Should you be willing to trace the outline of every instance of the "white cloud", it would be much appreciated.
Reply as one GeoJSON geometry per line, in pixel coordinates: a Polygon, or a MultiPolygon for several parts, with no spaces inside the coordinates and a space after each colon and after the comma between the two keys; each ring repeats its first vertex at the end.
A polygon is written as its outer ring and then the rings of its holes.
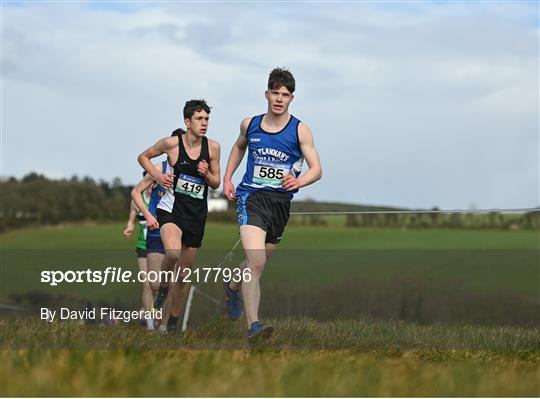
{"type": "Polygon", "coordinates": [[[364,3],[271,5],[194,4],[160,4],[127,12],[64,4],[50,3],[3,8],[4,137],[3,172],[19,176],[31,170],[50,170],[109,179],[117,175],[133,183],[140,176],[135,156],[159,137],[167,134],[180,123],[180,111],[186,99],[205,97],[213,107],[210,135],[222,142],[223,166],[242,117],[266,111],[263,93],[268,72],[276,65],[289,66],[297,78],[297,94],[291,110],[312,128],[324,163],[325,179],[301,194],[322,199],[414,206],[462,207],[467,205],[512,207],[538,205],[538,35],[534,6],[519,4],[419,4],[397,7],[364,3]]]}

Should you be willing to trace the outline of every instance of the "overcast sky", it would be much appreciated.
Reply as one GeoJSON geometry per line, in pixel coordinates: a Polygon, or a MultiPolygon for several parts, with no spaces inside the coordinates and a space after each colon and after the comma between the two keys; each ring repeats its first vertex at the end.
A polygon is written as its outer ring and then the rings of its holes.
{"type": "MultiPolygon", "coordinates": [[[[74,2],[4,3],[2,10],[2,176],[22,176],[33,170],[51,177],[88,176],[110,180],[117,175],[126,183],[136,183],[142,172],[135,158],[144,149],[182,124],[181,110],[186,99],[205,98],[213,108],[208,135],[222,145],[222,171],[243,117],[266,112],[264,93],[269,71],[276,66],[288,66],[296,77],[297,89],[290,111],[312,129],[324,168],[324,179],[300,192],[298,198],[413,207],[529,207],[539,205],[539,23],[537,2],[437,2],[244,3],[234,2],[188,3],[102,3],[74,2]]],[[[234,177],[237,182],[243,173],[243,165],[234,177]]]]}

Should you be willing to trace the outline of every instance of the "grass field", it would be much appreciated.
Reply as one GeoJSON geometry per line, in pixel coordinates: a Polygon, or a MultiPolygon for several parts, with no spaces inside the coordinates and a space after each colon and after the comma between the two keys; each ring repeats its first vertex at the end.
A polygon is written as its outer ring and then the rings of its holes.
{"type": "MultiPolygon", "coordinates": [[[[320,319],[290,317],[270,308],[276,333],[271,341],[253,344],[245,342],[243,322],[231,323],[219,317],[207,320],[184,334],[164,336],[133,326],[82,326],[76,323],[45,323],[33,318],[5,318],[1,319],[1,395],[6,396],[127,396],[521,396],[540,396],[540,331],[538,326],[482,325],[466,323],[413,322],[362,318],[320,319]]],[[[512,297],[533,304],[539,299],[540,266],[536,262],[539,246],[538,231],[516,231],[344,229],[335,227],[290,227],[281,246],[282,258],[276,257],[265,274],[265,283],[270,288],[287,278],[305,294],[325,289],[327,285],[365,282],[364,289],[387,287],[383,295],[392,294],[397,286],[384,283],[405,278],[431,283],[424,291],[410,291],[413,296],[422,293],[425,307],[432,287],[441,299],[447,287],[487,298],[486,309],[492,308],[503,291],[512,297]],[[325,274],[323,268],[332,263],[332,272],[325,274]],[[295,255],[298,259],[292,266],[289,260],[295,255]],[[369,262],[359,262],[358,257],[367,257],[369,262]]],[[[35,257],[89,251],[95,259],[100,252],[104,261],[113,253],[121,261],[134,266],[133,240],[126,240],[121,236],[122,224],[68,226],[17,231],[1,236],[2,258],[2,300],[8,300],[12,293],[40,286],[39,281],[29,285],[25,267],[35,266],[35,257]]],[[[209,257],[221,258],[238,239],[236,227],[227,225],[208,225],[204,246],[210,250],[209,257]]],[[[138,285],[93,288],[103,297],[113,295],[113,290],[121,290],[121,298],[138,299],[138,285]]],[[[509,311],[514,313],[524,302],[509,302],[509,311]]],[[[466,296],[462,307],[471,307],[470,297],[466,296]]],[[[448,291],[451,298],[458,291],[448,291]]]]}
{"type": "Polygon", "coordinates": [[[3,323],[2,347],[25,348],[1,351],[2,395],[79,396],[534,396],[540,395],[540,335],[538,330],[502,327],[496,328],[439,325],[423,326],[399,322],[382,322],[342,321],[322,323],[309,320],[272,320],[277,332],[273,340],[250,345],[242,338],[243,326],[219,320],[183,335],[165,336],[130,327],[82,327],[74,323],[48,325],[34,320],[3,323]]]}

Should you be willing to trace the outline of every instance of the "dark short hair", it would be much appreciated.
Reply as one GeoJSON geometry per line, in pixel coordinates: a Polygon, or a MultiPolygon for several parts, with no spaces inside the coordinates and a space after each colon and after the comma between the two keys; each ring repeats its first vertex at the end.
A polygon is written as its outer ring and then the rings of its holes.
{"type": "Polygon", "coordinates": [[[186,131],[185,130],[181,128],[179,128],[175,129],[171,134],[171,137],[178,136],[179,136],[186,133],[186,131]]]}
{"type": "Polygon", "coordinates": [[[183,111],[184,118],[191,119],[191,118],[195,112],[206,111],[209,115],[211,111],[211,109],[203,98],[198,100],[190,100],[186,102],[183,111]]]}
{"type": "Polygon", "coordinates": [[[269,76],[268,83],[268,90],[276,90],[283,86],[287,88],[290,93],[294,93],[295,89],[295,80],[292,74],[288,69],[284,68],[277,67],[272,70],[269,76]]]}

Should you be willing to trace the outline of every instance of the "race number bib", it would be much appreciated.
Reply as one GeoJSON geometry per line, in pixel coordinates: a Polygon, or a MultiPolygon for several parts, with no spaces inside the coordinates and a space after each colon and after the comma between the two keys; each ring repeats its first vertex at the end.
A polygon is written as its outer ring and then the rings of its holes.
{"type": "Polygon", "coordinates": [[[197,199],[203,199],[205,183],[202,178],[196,177],[189,175],[184,174],[180,174],[175,188],[175,192],[186,195],[190,196],[197,199]]]}
{"type": "Polygon", "coordinates": [[[256,160],[254,164],[253,181],[254,183],[275,188],[281,188],[282,184],[282,178],[289,174],[290,166],[286,164],[281,164],[270,161],[264,160],[256,160]]]}

